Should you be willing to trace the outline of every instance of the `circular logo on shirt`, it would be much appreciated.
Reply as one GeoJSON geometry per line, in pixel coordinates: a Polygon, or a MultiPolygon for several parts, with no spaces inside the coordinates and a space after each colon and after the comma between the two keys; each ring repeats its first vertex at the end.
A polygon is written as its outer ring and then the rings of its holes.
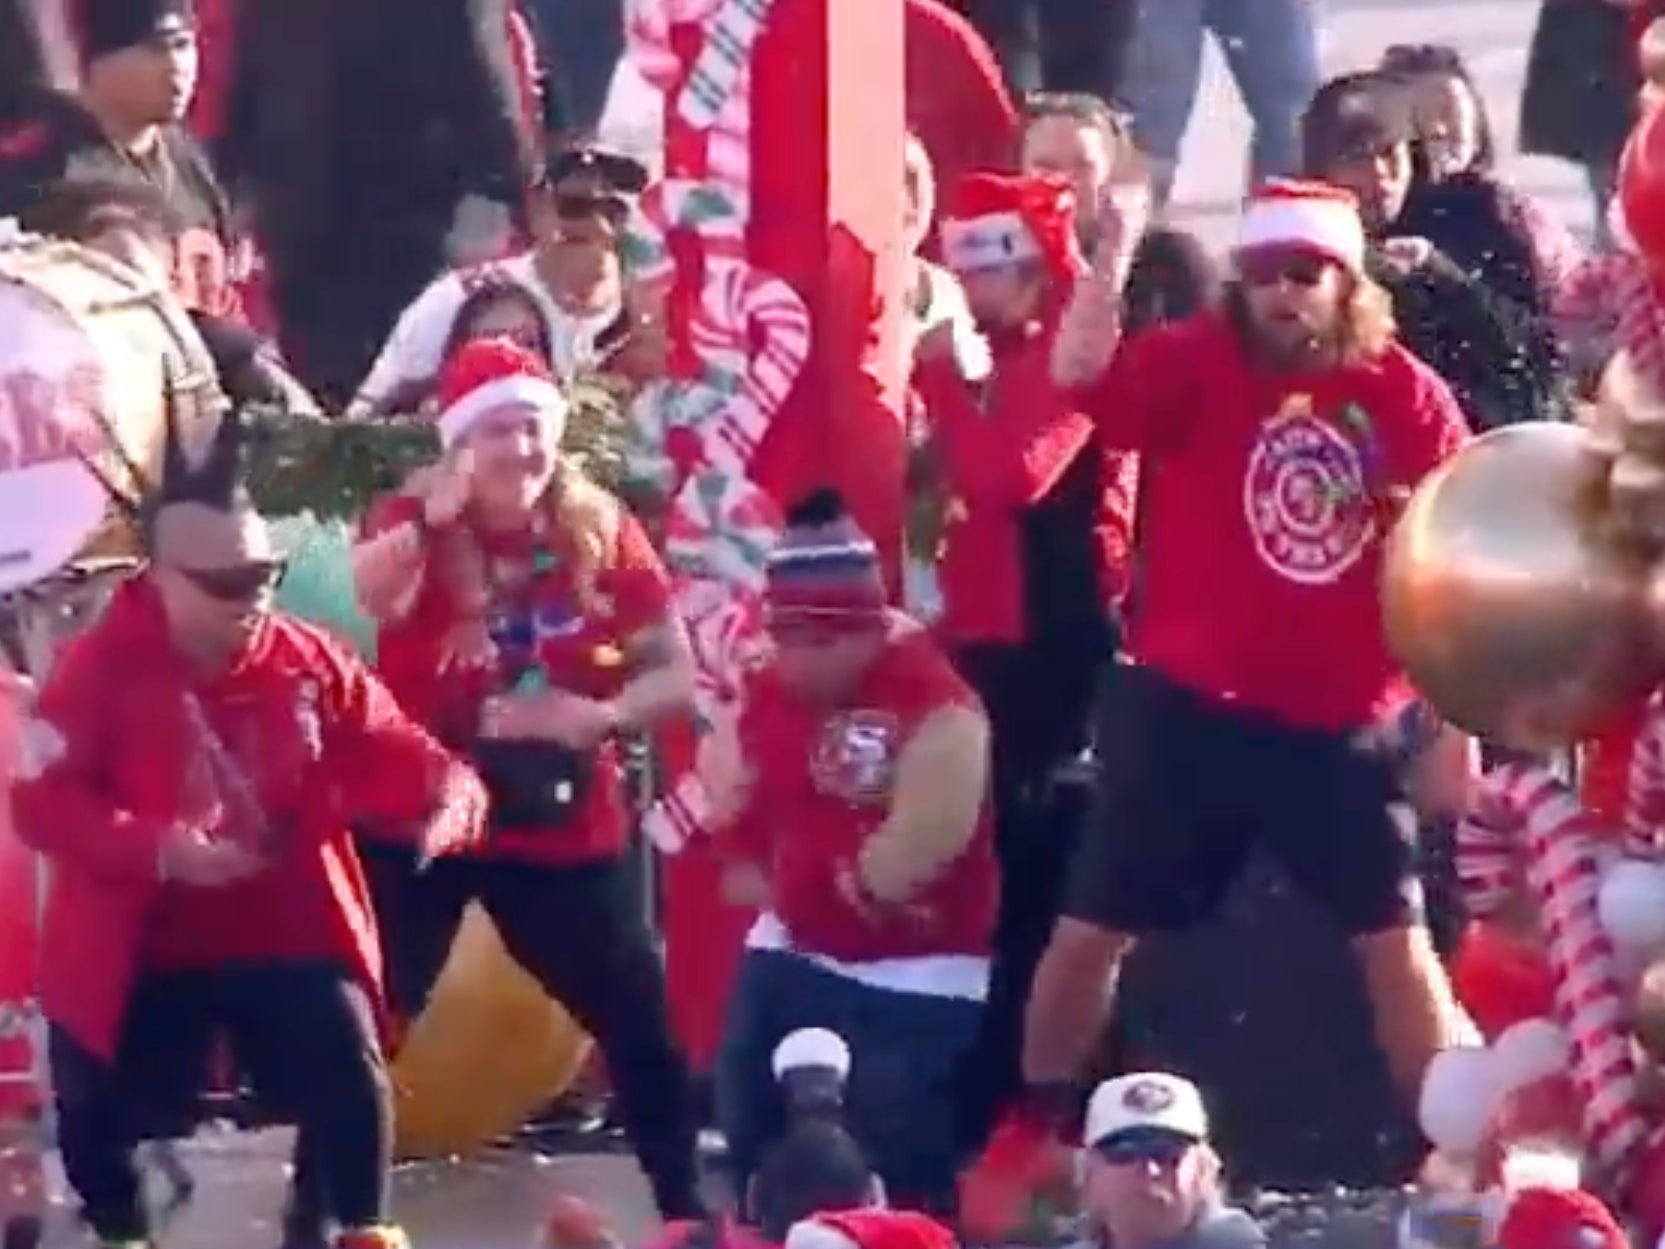
{"type": "Polygon", "coordinates": [[[1290,581],[1312,585],[1334,582],[1359,560],[1375,533],[1376,516],[1365,481],[1358,449],[1346,435],[1311,413],[1310,408],[1297,407],[1262,427],[1248,461],[1244,484],[1244,511],[1258,554],[1267,565],[1290,581]]]}
{"type": "Polygon", "coordinates": [[[817,788],[824,793],[854,803],[867,804],[887,800],[893,780],[900,733],[897,719],[888,713],[874,710],[856,710],[833,716],[825,723],[812,748],[811,773],[817,788]]]}

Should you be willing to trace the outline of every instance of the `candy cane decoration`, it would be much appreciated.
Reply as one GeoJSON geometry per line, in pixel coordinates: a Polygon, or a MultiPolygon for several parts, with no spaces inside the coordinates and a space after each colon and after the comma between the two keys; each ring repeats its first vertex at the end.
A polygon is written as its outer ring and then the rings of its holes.
{"type": "MultiPolygon", "coordinates": [[[[1489,811],[1495,828],[1511,832],[1525,882],[1536,904],[1554,982],[1557,1019],[1572,1041],[1571,1076],[1584,1101],[1583,1122],[1585,1143],[1591,1155],[1623,1190],[1649,1134],[1638,1101],[1638,1078],[1613,946],[1602,928],[1597,911],[1601,833],[1570,788],[1543,768],[1513,763],[1497,769],[1482,780],[1478,806],[1489,811]]],[[[1485,839],[1474,844],[1493,850],[1485,839]]]]}
{"type": "Polygon", "coordinates": [[[1654,861],[1661,856],[1661,831],[1665,826],[1665,703],[1657,693],[1649,704],[1648,713],[1634,745],[1629,775],[1623,823],[1625,855],[1654,861]]]}
{"type": "MultiPolygon", "coordinates": [[[[776,523],[759,489],[747,479],[748,467],[773,418],[808,362],[810,321],[804,303],[788,285],[750,266],[745,247],[751,190],[751,59],[774,0],[632,0],[626,19],[627,47],[639,73],[665,97],[665,177],[644,196],[632,240],[650,280],[698,285],[670,292],[677,375],[635,406],[644,442],[662,441],[662,450],[644,447],[636,462],[672,482],[667,551],[678,609],[689,622],[699,666],[698,701],[702,720],[729,713],[739,688],[737,674],[757,640],[755,600],[776,523]],[[698,25],[704,33],[697,50],[674,45],[673,28],[698,25]]],[[[664,848],[676,848],[704,828],[710,807],[696,776],[684,776],[648,819],[649,835],[664,848]]]]}
{"type": "Polygon", "coordinates": [[[1499,787],[1483,782],[1474,797],[1468,815],[1456,828],[1454,865],[1466,912],[1476,918],[1485,918],[1495,914],[1514,898],[1523,885],[1519,849],[1517,845],[1518,817],[1509,808],[1499,787]]]}

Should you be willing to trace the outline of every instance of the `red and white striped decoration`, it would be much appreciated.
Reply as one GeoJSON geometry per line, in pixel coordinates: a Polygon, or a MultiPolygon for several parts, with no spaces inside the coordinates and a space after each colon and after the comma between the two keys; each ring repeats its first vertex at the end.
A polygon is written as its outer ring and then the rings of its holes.
{"type": "MultiPolygon", "coordinates": [[[[737,666],[753,647],[735,632],[739,621],[754,629],[756,614],[745,607],[761,585],[765,550],[747,520],[743,542],[723,529],[758,509],[712,507],[705,495],[713,472],[732,480],[741,495],[758,492],[748,478],[749,465],[774,416],[809,359],[810,320],[802,298],[788,284],[749,265],[745,244],[751,205],[751,55],[775,0],[630,0],[626,18],[627,52],[641,76],[665,96],[665,177],[642,198],[643,249],[656,261],[653,280],[701,283],[697,300],[673,293],[674,324],[688,335],[672,351],[697,361],[697,376],[675,378],[652,390],[660,411],[639,414],[643,429],[665,436],[692,434],[698,457],[671,456],[677,475],[670,524],[684,558],[670,557],[675,602],[688,613],[715,598],[729,602],[734,610],[704,613],[696,641],[698,712],[707,723],[733,713],[729,692],[739,689],[737,666]],[[673,27],[701,27],[698,48],[677,47],[671,38],[673,27]],[[756,550],[756,560],[737,563],[735,553],[756,550]],[[697,241],[697,257],[687,255],[687,239],[697,241]],[[692,535],[706,549],[687,551],[692,535]]],[[[695,775],[680,777],[648,821],[649,833],[662,848],[674,849],[704,830],[711,806],[695,775]]]]}
{"type": "Polygon", "coordinates": [[[1662,855],[1661,832],[1665,827],[1665,703],[1657,693],[1650,703],[1647,715],[1633,748],[1623,819],[1623,849],[1628,857],[1657,861],[1662,855]]]}
{"type": "Polygon", "coordinates": [[[1613,947],[1597,916],[1602,832],[1567,784],[1540,766],[1513,764],[1498,768],[1482,780],[1475,808],[1485,817],[1467,824],[1469,862],[1458,867],[1483,896],[1503,878],[1496,835],[1508,834],[1519,876],[1535,901],[1554,982],[1557,1021],[1572,1041],[1571,1075],[1582,1099],[1585,1146],[1593,1159],[1621,1193],[1648,1139],[1648,1127],[1638,1102],[1638,1073],[1631,1046],[1625,999],[1613,947]]]}

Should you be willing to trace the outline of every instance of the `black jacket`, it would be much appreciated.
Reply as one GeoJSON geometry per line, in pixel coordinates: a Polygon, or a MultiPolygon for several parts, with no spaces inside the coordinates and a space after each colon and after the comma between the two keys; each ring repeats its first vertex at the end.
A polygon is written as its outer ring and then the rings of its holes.
{"type": "Polygon", "coordinates": [[[1405,343],[1450,382],[1476,430],[1536,419],[1561,419],[1568,415],[1565,362],[1549,318],[1554,292],[1543,288],[1531,240],[1523,232],[1507,201],[1513,190],[1485,176],[1468,176],[1437,183],[1421,183],[1413,190],[1392,229],[1392,234],[1425,238],[1437,249],[1425,273],[1402,277],[1387,275],[1405,343]]]}
{"type": "Polygon", "coordinates": [[[1567,414],[1558,369],[1545,369],[1531,346],[1536,335],[1530,314],[1470,275],[1438,249],[1425,264],[1405,274],[1374,252],[1367,257],[1367,272],[1390,293],[1401,342],[1449,384],[1475,431],[1480,431],[1529,420],[1561,419],[1567,414]]]}

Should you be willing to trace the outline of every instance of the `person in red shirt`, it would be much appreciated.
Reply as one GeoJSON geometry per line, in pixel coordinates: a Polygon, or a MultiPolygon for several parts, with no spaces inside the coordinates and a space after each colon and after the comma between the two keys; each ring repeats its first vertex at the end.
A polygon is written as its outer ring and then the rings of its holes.
{"type": "Polygon", "coordinates": [[[985,344],[981,360],[966,360],[948,325],[927,334],[915,376],[948,504],[939,569],[943,611],[935,627],[959,670],[978,692],[993,727],[992,785],[1003,888],[994,967],[983,1033],[968,1069],[961,1103],[968,1144],[979,1144],[1002,1101],[1018,1089],[1022,1015],[1031,976],[1052,927],[1071,840],[1081,813],[1080,758],[1087,745],[1093,697],[1119,640],[1117,608],[1125,588],[1136,480],[1135,457],[1105,451],[1080,403],[1049,379],[1050,352],[1059,317],[1084,266],[1074,238],[1074,197],[1066,181],[1054,175],[976,172],[954,187],[941,228],[944,260],[962,283],[985,344]]]}
{"type": "Polygon", "coordinates": [[[715,792],[732,898],[764,909],[749,936],[732,995],[716,1072],[718,1112],[737,1188],[744,1192],[764,1148],[785,1125],[770,1060],[783,1037],[799,1028],[826,1028],[844,1038],[854,1055],[845,1102],[846,1122],[898,1206],[951,1209],[957,1160],[955,1072],[979,1030],[998,889],[987,787],[988,722],[974,694],[927,631],[888,608],[878,553],[831,491],[821,491],[794,507],[766,569],[765,622],[775,653],[751,682],[727,756],[714,744],[703,763],[715,792]]]}
{"type": "Polygon", "coordinates": [[[637,520],[558,453],[567,405],[546,364],[506,338],[462,345],[440,374],[438,423],[447,459],[373,506],[354,560],[363,608],[378,622],[378,669],[407,712],[479,767],[492,798],[490,835],[479,854],[417,872],[386,853],[371,860],[372,881],[386,936],[394,1003],[407,1020],[421,1014],[467,906],[475,900],[489,913],[509,952],[595,1038],[606,1059],[626,1126],[665,1218],[700,1217],[687,1070],[670,1030],[662,965],[628,880],[628,822],[617,739],[687,711],[693,698],[693,661],[684,632],[671,612],[667,574],[637,520]]]}
{"type": "Polygon", "coordinates": [[[171,440],[160,490],[138,509],[150,561],[56,660],[32,713],[25,766],[10,795],[18,836],[51,862],[42,932],[41,981],[62,1161],[94,1235],[103,1246],[149,1245],[152,1231],[132,1153],[148,1123],[173,1122],[202,1092],[215,1043],[224,1034],[264,1103],[297,1123],[345,1230],[334,1244],[362,1249],[396,1249],[405,1239],[385,1224],[392,1102],[379,1039],[380,967],[374,920],[349,825],[416,846],[424,860],[475,839],[483,826],[486,797],[478,778],[403,714],[381,683],[319,631],[269,610],[279,569],[265,525],[236,483],[238,423],[227,416],[202,466],[187,468],[181,442],[171,440]]]}
{"type": "Polygon", "coordinates": [[[1246,206],[1234,255],[1237,278],[1223,308],[1119,342],[1121,296],[1136,230],[1112,215],[1090,279],[1080,284],[1055,346],[1054,378],[1077,388],[1105,444],[1141,452],[1147,484],[1142,513],[1140,602],[1131,622],[1127,653],[1101,710],[1099,791],[1029,1003],[1023,1070],[1039,1100],[1074,1098],[1069,1084],[1099,1032],[1116,966],[1141,934],[1189,929],[1218,908],[1253,847],[1263,845],[1351,939],[1376,1008],[1377,1033],[1404,1094],[1414,1101],[1429,1058],[1467,1033],[1424,925],[1399,808],[1409,779],[1415,796],[1430,794],[1435,764],[1466,769],[1466,742],[1450,731],[1406,732],[1427,718],[1404,713],[1408,692],[1384,639],[1378,595],[1384,541],[1408,492],[1465,441],[1465,422],[1446,384],[1395,342],[1383,292],[1362,273],[1366,236],[1352,195],[1323,183],[1269,182],[1246,206]]]}

